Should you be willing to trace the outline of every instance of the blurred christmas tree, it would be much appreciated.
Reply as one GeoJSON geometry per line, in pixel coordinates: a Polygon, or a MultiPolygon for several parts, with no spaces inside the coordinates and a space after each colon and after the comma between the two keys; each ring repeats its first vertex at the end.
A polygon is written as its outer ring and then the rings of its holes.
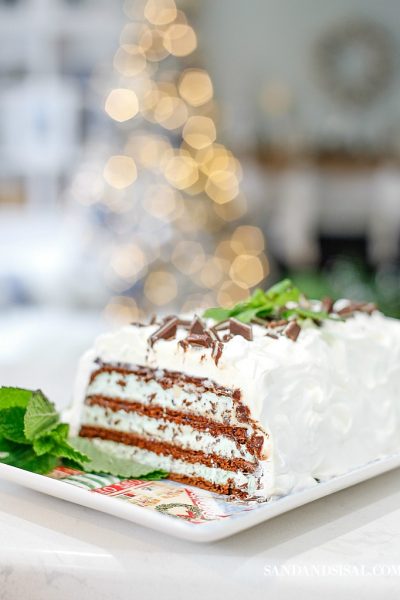
{"type": "Polygon", "coordinates": [[[92,235],[97,241],[100,265],[112,296],[108,301],[106,310],[131,320],[153,311],[188,310],[217,303],[227,305],[246,297],[250,288],[261,283],[269,270],[264,251],[264,238],[260,228],[240,224],[247,209],[246,200],[240,190],[241,166],[230,150],[217,140],[217,107],[213,97],[213,84],[207,71],[199,67],[198,40],[183,11],[172,0],[125,1],[124,12],[129,20],[121,31],[120,44],[115,55],[113,80],[106,93],[105,110],[112,125],[102,148],[96,143],[96,159],[101,155],[102,173],[89,161],[85,162],[86,176],[80,171],[74,181],[90,181],[90,192],[82,196],[82,186],[75,186],[75,193],[95,218],[92,235]]]}

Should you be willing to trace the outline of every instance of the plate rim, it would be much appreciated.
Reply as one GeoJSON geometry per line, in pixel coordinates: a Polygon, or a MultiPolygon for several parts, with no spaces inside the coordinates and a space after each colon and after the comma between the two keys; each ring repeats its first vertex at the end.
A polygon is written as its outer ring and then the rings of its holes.
{"type": "Polygon", "coordinates": [[[386,457],[379,458],[344,474],[319,483],[311,488],[307,488],[267,502],[254,510],[244,511],[233,516],[206,523],[196,524],[190,523],[126,502],[101,494],[91,493],[87,490],[47,476],[34,473],[12,466],[0,462],[0,478],[32,490],[69,502],[93,509],[166,534],[188,541],[202,543],[215,542],[229,537],[290,511],[319,499],[348,488],[400,467],[400,452],[386,457]]]}

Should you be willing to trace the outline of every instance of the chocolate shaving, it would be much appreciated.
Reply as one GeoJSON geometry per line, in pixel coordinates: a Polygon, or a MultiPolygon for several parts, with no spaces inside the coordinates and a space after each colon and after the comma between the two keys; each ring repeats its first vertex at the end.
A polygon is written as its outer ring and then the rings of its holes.
{"type": "Polygon", "coordinates": [[[200,335],[204,334],[206,330],[203,322],[199,317],[195,316],[191,322],[189,331],[190,335],[195,334],[200,335]]]}
{"type": "Polygon", "coordinates": [[[231,318],[229,321],[229,330],[232,335],[240,335],[249,341],[253,341],[253,333],[251,325],[243,323],[237,319],[231,318]]]}
{"type": "Polygon", "coordinates": [[[230,322],[231,319],[227,319],[216,324],[211,328],[215,330],[216,331],[220,331],[229,328],[230,322]]]}
{"type": "Polygon", "coordinates": [[[225,343],[229,341],[234,337],[231,333],[228,333],[222,336],[222,340],[219,341],[225,342],[225,343]]]}
{"type": "Polygon", "coordinates": [[[288,324],[288,319],[272,320],[262,319],[258,317],[254,317],[251,322],[267,328],[275,328],[284,326],[288,324]]]}
{"type": "Polygon", "coordinates": [[[286,326],[288,324],[288,320],[284,319],[280,319],[282,320],[274,320],[269,322],[267,326],[269,327],[267,328],[277,328],[286,326]]]}
{"type": "Polygon", "coordinates": [[[324,297],[321,302],[321,307],[322,311],[324,311],[329,314],[332,312],[334,303],[333,299],[329,297],[324,297]]]}
{"type": "Polygon", "coordinates": [[[236,408],[236,416],[239,422],[248,422],[248,421],[250,417],[250,411],[248,407],[242,404],[239,404],[236,408]]]}
{"type": "Polygon", "coordinates": [[[371,315],[377,308],[376,304],[372,303],[358,302],[352,302],[338,311],[337,310],[337,314],[342,317],[352,316],[355,312],[361,312],[371,315]]]}
{"type": "Polygon", "coordinates": [[[192,323],[192,321],[187,319],[179,319],[179,321],[178,326],[179,326],[185,329],[189,329],[192,323]]]}
{"type": "Polygon", "coordinates": [[[226,337],[226,335],[221,335],[222,332],[229,330],[229,319],[218,323],[210,328],[210,333],[214,336],[217,341],[224,341],[224,337],[226,337]]]}
{"type": "Polygon", "coordinates": [[[264,335],[273,339],[279,339],[279,336],[277,334],[268,332],[264,335]]]}
{"type": "Polygon", "coordinates": [[[178,343],[185,349],[190,345],[195,346],[199,346],[209,348],[213,346],[214,342],[212,338],[209,333],[205,331],[203,334],[190,334],[184,339],[178,343]]]}
{"type": "Polygon", "coordinates": [[[361,306],[360,306],[358,310],[365,313],[370,315],[378,309],[376,304],[374,303],[366,303],[361,306]]]}
{"type": "Polygon", "coordinates": [[[175,337],[177,331],[177,327],[179,323],[179,319],[174,316],[170,316],[169,319],[165,322],[150,336],[149,341],[150,346],[154,346],[154,343],[162,339],[166,340],[171,339],[175,337]]]}
{"type": "Polygon", "coordinates": [[[213,346],[212,356],[213,356],[216,367],[218,364],[223,352],[223,344],[220,342],[215,342],[213,346]]]}
{"type": "Polygon", "coordinates": [[[283,332],[286,336],[287,337],[293,341],[296,341],[301,331],[301,328],[296,321],[291,321],[284,330],[284,332],[283,332]]]}
{"type": "Polygon", "coordinates": [[[267,326],[268,322],[267,320],[256,316],[252,318],[251,322],[255,324],[259,324],[261,326],[267,326]]]}

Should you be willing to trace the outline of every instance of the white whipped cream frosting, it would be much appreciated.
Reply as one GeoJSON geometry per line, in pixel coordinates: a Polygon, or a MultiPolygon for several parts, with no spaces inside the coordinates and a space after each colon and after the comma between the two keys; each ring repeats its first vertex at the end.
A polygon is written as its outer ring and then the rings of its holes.
{"type": "Polygon", "coordinates": [[[92,348],[82,358],[77,378],[72,415],[72,428],[77,430],[90,373],[95,369],[94,359],[99,358],[103,361],[145,365],[179,371],[189,375],[208,378],[218,384],[238,388],[242,391],[242,401],[249,407],[251,414],[270,435],[271,456],[264,466],[263,489],[258,492],[261,496],[277,496],[316,485],[316,481],[339,475],[371,461],[400,451],[400,322],[376,312],[370,316],[359,312],[345,321],[327,321],[320,327],[305,324],[296,342],[284,336],[274,339],[265,335],[265,328],[253,326],[254,342],[237,335],[224,345],[221,358],[216,366],[210,349],[189,346],[185,352],[178,342],[188,334],[182,328],[173,340],[158,340],[149,352],[148,337],[159,327],[127,325],[118,331],[100,336],[92,348]]]}

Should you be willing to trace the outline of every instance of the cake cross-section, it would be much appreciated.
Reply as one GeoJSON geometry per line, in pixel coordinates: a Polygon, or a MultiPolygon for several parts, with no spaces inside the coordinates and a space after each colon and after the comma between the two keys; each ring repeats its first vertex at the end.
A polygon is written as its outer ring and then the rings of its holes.
{"type": "Polygon", "coordinates": [[[110,453],[167,471],[170,479],[235,497],[266,499],[306,488],[377,459],[400,451],[400,322],[383,316],[373,305],[346,301],[306,301],[303,296],[291,301],[287,293],[270,310],[268,302],[259,295],[252,306],[224,312],[220,309],[206,312],[206,316],[169,316],[147,325],[134,323],[100,337],[82,359],[78,374],[72,418],[74,431],[110,453]]]}

